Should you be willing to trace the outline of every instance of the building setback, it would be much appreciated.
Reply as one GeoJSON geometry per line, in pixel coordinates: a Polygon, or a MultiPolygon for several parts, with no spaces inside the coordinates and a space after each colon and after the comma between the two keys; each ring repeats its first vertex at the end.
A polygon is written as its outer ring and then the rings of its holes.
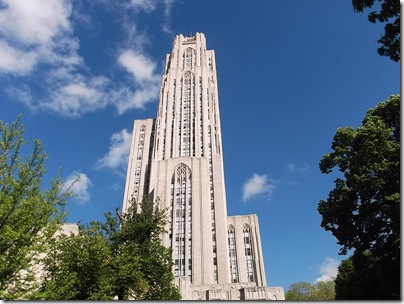
{"type": "Polygon", "coordinates": [[[205,35],[197,32],[193,37],[175,36],[172,53],[166,55],[166,64],[161,86],[159,104],[156,119],[135,120],[128,166],[123,205],[123,213],[127,210],[130,199],[140,200],[146,195],[168,211],[167,233],[162,238],[163,244],[173,250],[175,284],[179,287],[183,300],[248,300],[253,299],[284,300],[284,293],[281,287],[267,288],[257,215],[227,216],[222,147],[215,55],[213,50],[207,50],[205,35]]]}

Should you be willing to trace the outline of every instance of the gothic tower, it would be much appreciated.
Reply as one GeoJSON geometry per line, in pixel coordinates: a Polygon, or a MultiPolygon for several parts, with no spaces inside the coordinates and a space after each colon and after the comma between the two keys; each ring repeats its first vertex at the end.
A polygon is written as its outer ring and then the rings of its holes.
{"type": "Polygon", "coordinates": [[[139,201],[146,193],[163,208],[167,208],[169,217],[166,229],[168,233],[163,237],[163,244],[173,250],[174,271],[175,281],[184,299],[249,299],[249,288],[261,288],[260,295],[250,293],[250,297],[264,299],[282,298],[284,292],[266,287],[265,271],[263,262],[257,215],[227,217],[227,213],[221,135],[215,55],[213,50],[207,50],[205,36],[200,32],[191,37],[175,36],[172,53],[166,55],[166,64],[161,86],[159,104],[156,119],[135,120],[134,124],[123,205],[123,211],[127,210],[127,202],[133,197],[139,201]]]}

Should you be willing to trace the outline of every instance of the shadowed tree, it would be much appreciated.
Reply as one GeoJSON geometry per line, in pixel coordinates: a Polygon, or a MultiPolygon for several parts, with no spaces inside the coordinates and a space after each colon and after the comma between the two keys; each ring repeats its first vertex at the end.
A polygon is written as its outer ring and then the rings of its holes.
{"type": "Polygon", "coordinates": [[[349,300],[354,299],[399,299],[400,295],[400,95],[393,95],[385,102],[381,103],[368,111],[360,127],[356,130],[350,127],[340,128],[336,132],[332,146],[333,152],[328,153],[321,158],[320,167],[322,173],[330,173],[336,166],[344,177],[335,179],[335,188],[330,192],[327,201],[320,200],[318,210],[322,217],[321,225],[326,231],[331,231],[341,245],[340,254],[346,255],[349,250],[353,250],[353,257],[341,266],[336,281],[337,298],[349,300]],[[368,293],[352,294],[340,291],[349,289],[341,286],[344,281],[354,285],[348,288],[356,292],[365,290],[363,286],[367,285],[368,293]],[[354,279],[358,276],[361,280],[354,279]]]}
{"type": "Polygon", "coordinates": [[[373,23],[379,22],[383,23],[386,22],[384,35],[377,41],[381,45],[377,51],[379,55],[388,57],[394,61],[398,62],[400,59],[400,1],[396,0],[352,0],[353,7],[356,12],[363,12],[367,9],[370,8],[378,7],[378,9],[369,13],[368,20],[373,23]]]}

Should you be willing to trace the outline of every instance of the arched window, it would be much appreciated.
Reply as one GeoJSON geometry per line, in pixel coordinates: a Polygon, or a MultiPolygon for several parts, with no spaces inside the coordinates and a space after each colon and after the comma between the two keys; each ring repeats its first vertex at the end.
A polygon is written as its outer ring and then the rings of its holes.
{"type": "Polygon", "coordinates": [[[187,69],[189,69],[195,66],[196,64],[196,53],[194,49],[190,47],[186,49],[183,54],[183,67],[187,69]]]}
{"type": "Polygon", "coordinates": [[[243,236],[244,244],[245,254],[247,269],[247,273],[248,281],[251,282],[255,282],[255,270],[254,263],[253,248],[251,238],[251,231],[249,226],[245,225],[243,229],[243,236]]]}
{"type": "Polygon", "coordinates": [[[195,77],[193,73],[187,71],[181,79],[181,89],[182,93],[180,103],[180,116],[179,129],[178,131],[180,140],[179,151],[179,156],[195,156],[194,150],[195,132],[195,110],[194,112],[195,104],[195,77]]]}
{"type": "Polygon", "coordinates": [[[230,225],[228,229],[228,239],[229,251],[230,269],[231,281],[232,283],[239,282],[238,274],[237,259],[236,245],[235,230],[234,226],[230,225]]]}
{"type": "Polygon", "coordinates": [[[138,150],[136,155],[135,164],[135,170],[134,187],[132,196],[138,201],[139,199],[139,191],[141,172],[142,162],[143,152],[145,133],[146,129],[145,125],[142,125],[140,129],[138,144],[138,150]]]}
{"type": "Polygon", "coordinates": [[[184,276],[188,275],[192,280],[192,203],[192,175],[189,167],[182,163],[181,162],[174,170],[171,180],[171,182],[170,216],[172,213],[172,224],[170,228],[169,234],[174,257],[174,276],[184,276]]]}
{"type": "Polygon", "coordinates": [[[172,98],[171,119],[171,134],[170,139],[171,137],[170,148],[170,158],[173,158],[173,154],[174,136],[175,138],[174,133],[175,116],[175,112],[176,94],[176,89],[177,89],[176,85],[176,81],[174,78],[173,82],[172,93],[172,98]]]}

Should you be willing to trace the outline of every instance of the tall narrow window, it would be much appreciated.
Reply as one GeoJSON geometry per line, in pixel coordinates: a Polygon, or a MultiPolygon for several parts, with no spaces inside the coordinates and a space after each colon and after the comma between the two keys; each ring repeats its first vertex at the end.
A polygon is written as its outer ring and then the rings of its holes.
{"type": "Polygon", "coordinates": [[[203,150],[204,152],[203,135],[203,122],[202,99],[202,95],[203,91],[202,86],[202,77],[199,77],[199,118],[199,128],[200,144],[199,142],[200,148],[200,156],[203,157],[204,155],[203,150]]]}
{"type": "Polygon", "coordinates": [[[251,282],[255,282],[255,271],[254,260],[252,244],[251,239],[251,231],[249,226],[245,225],[243,232],[244,245],[246,262],[247,268],[247,273],[248,281],[251,282]]]}
{"type": "Polygon", "coordinates": [[[135,170],[134,187],[132,197],[136,199],[138,202],[139,198],[139,191],[141,174],[142,162],[145,136],[145,132],[146,128],[143,124],[140,129],[139,135],[138,146],[138,150],[136,155],[135,164],[135,170]]]}
{"type": "Polygon", "coordinates": [[[173,82],[172,95],[172,106],[171,113],[171,134],[170,139],[171,137],[170,148],[170,158],[173,158],[174,133],[175,112],[176,92],[176,81],[174,78],[173,82]]]}
{"type": "Polygon", "coordinates": [[[235,230],[233,226],[231,224],[228,229],[228,238],[229,252],[230,268],[231,282],[234,283],[239,282],[238,273],[237,260],[236,245],[235,230]]]}
{"type": "Polygon", "coordinates": [[[183,67],[188,69],[194,67],[196,64],[196,53],[194,49],[190,47],[186,49],[183,54],[183,67]]]}
{"type": "Polygon", "coordinates": [[[174,276],[184,276],[188,275],[192,280],[192,203],[192,177],[190,168],[182,163],[175,168],[171,181],[171,194],[170,211],[173,210],[173,217],[170,234],[172,238],[171,241],[175,264],[174,267],[174,276]]]}
{"type": "Polygon", "coordinates": [[[179,156],[190,156],[195,154],[190,152],[195,146],[194,142],[195,140],[194,135],[195,117],[194,113],[195,103],[195,77],[193,73],[187,71],[181,79],[181,91],[182,93],[180,101],[180,113],[179,127],[178,131],[180,144],[179,149],[179,156]]]}

